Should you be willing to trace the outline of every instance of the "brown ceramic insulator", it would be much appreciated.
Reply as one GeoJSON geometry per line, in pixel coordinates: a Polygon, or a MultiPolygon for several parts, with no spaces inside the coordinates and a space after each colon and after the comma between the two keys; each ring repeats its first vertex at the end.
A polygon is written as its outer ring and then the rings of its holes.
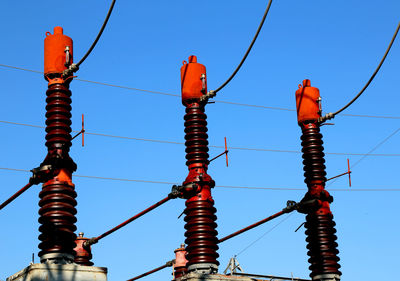
{"type": "Polygon", "coordinates": [[[302,126],[302,134],[301,138],[302,144],[303,159],[305,182],[309,188],[315,183],[325,185],[326,179],[325,162],[323,150],[323,146],[322,135],[321,136],[319,125],[315,123],[309,123],[302,126]]]}
{"type": "Polygon", "coordinates": [[[320,132],[319,123],[315,122],[301,124],[302,132],[301,141],[302,146],[305,182],[308,187],[307,200],[312,199],[317,199],[321,207],[309,209],[305,224],[308,246],[307,244],[311,272],[310,277],[314,278],[316,276],[330,274],[341,275],[338,255],[339,251],[337,249],[335,223],[329,205],[332,199],[328,192],[324,189],[326,180],[325,162],[324,157],[322,135],[320,132]]]}
{"type": "Polygon", "coordinates": [[[216,211],[211,194],[211,189],[215,183],[207,173],[208,163],[208,141],[206,115],[204,112],[204,104],[195,102],[187,104],[186,108],[185,125],[186,164],[189,169],[189,174],[184,183],[184,185],[191,183],[195,183],[198,188],[192,192],[186,194],[185,225],[186,248],[188,261],[187,266],[190,272],[193,268],[212,265],[215,270],[219,264],[217,260],[218,256],[218,243],[216,227],[216,211]]]}
{"type": "Polygon", "coordinates": [[[76,228],[75,224],[77,220],[75,216],[77,212],[75,208],[77,204],[75,199],[77,195],[71,179],[76,166],[68,154],[71,143],[71,92],[68,88],[68,82],[50,84],[46,93],[47,97],[46,114],[46,145],[48,149],[48,154],[44,162],[46,164],[51,164],[53,168],[53,177],[44,183],[41,191],[39,195],[40,199],[39,204],[40,208],[39,213],[40,232],[39,239],[41,242],[39,245],[40,250],[39,255],[41,257],[47,254],[53,254],[50,256],[58,256],[67,255],[71,257],[75,257],[75,234],[76,228]]]}
{"type": "Polygon", "coordinates": [[[46,102],[47,102],[46,109],[46,133],[47,131],[46,140],[46,146],[48,147],[49,151],[62,148],[64,152],[68,152],[71,145],[71,93],[66,83],[58,83],[56,84],[50,84],[46,94],[47,95],[46,102]]]}
{"type": "Polygon", "coordinates": [[[74,184],[54,179],[43,184],[42,190],[38,196],[42,199],[38,202],[40,207],[39,213],[40,217],[38,222],[42,225],[38,228],[41,233],[38,240],[42,241],[39,245],[40,251],[38,256],[57,253],[75,256],[75,245],[76,233],[75,235],[76,228],[75,224],[76,220],[75,214],[77,213],[75,207],[77,203],[75,199],[77,195],[74,189],[74,184]]]}
{"type": "Polygon", "coordinates": [[[190,169],[196,164],[200,164],[206,168],[208,164],[208,154],[209,148],[208,150],[207,120],[206,122],[207,117],[205,113],[204,105],[197,103],[192,103],[187,106],[186,111],[184,118],[185,133],[186,157],[187,161],[186,164],[190,169]]]}
{"type": "Polygon", "coordinates": [[[332,214],[326,214],[320,215],[313,213],[306,215],[306,221],[305,225],[308,245],[307,246],[309,258],[310,268],[311,272],[310,277],[314,277],[323,274],[332,274],[341,275],[338,254],[340,253],[337,249],[338,246],[337,241],[335,225],[332,214]]]}
{"type": "Polygon", "coordinates": [[[186,241],[185,239],[188,260],[187,267],[193,264],[205,263],[219,265],[217,259],[219,256],[217,252],[218,248],[218,243],[216,227],[217,227],[216,220],[217,218],[215,214],[216,212],[213,202],[205,200],[186,202],[185,217],[185,227],[186,231],[185,233],[186,241]]]}
{"type": "Polygon", "coordinates": [[[185,267],[179,266],[181,267],[174,267],[174,275],[175,279],[181,278],[183,276],[187,274],[187,268],[185,267]]]}

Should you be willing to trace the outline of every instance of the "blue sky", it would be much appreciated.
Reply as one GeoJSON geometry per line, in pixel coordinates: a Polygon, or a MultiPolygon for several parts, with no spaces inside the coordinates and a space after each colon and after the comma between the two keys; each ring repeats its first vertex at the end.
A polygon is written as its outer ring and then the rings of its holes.
{"type": "MultiPolygon", "coordinates": [[[[355,95],[369,78],[382,56],[399,21],[400,2],[396,1],[313,1],[274,1],[263,29],[245,64],[231,83],[218,94],[215,100],[294,109],[297,85],[307,77],[320,89],[324,113],[335,111],[355,95]]],[[[180,94],[180,66],[193,53],[207,68],[209,90],[216,88],[228,77],[242,57],[262,17],[267,1],[118,1],[102,38],[77,74],[79,78],[129,87],[180,94]]],[[[337,227],[343,280],[392,280],[397,274],[400,247],[398,241],[400,226],[397,217],[398,191],[356,191],[360,189],[395,189],[400,187],[397,175],[399,156],[368,156],[355,167],[352,174],[353,185],[350,189],[345,176],[328,187],[335,200],[332,207],[337,227]]],[[[77,62],[93,41],[108,9],[109,1],[72,1],[67,2],[41,1],[2,1],[0,23],[0,64],[43,71],[43,41],[46,33],[59,24],[74,41],[74,55],[77,62]]],[[[140,138],[183,142],[183,107],[179,97],[169,96],[73,81],[71,85],[73,104],[73,130],[80,130],[80,117],[84,112],[88,132],[140,138]]],[[[175,199],[93,246],[94,265],[109,267],[109,280],[125,280],[161,265],[173,258],[173,252],[184,240],[183,218],[177,218],[184,208],[184,200],[175,199]]],[[[77,175],[84,175],[182,183],[187,174],[183,144],[169,144],[87,135],[84,148],[75,140],[70,154],[78,165],[77,175]]],[[[229,146],[300,151],[300,133],[295,112],[215,103],[207,106],[210,145],[222,145],[226,135],[229,146]]],[[[78,229],[90,237],[98,235],[166,196],[171,185],[101,180],[74,177],[78,196],[78,229]]],[[[226,169],[223,158],[210,164],[209,172],[218,185],[289,188],[304,188],[301,153],[229,150],[230,167],[226,169]]],[[[304,215],[296,213],[237,257],[246,272],[275,275],[309,277],[304,230],[293,232],[304,220],[304,215]]],[[[28,266],[33,252],[38,262],[38,185],[0,212],[0,223],[3,230],[0,234],[0,280],[28,266]]],[[[326,152],[345,155],[326,155],[328,178],[347,170],[346,158],[354,163],[362,157],[352,153],[365,154],[399,127],[399,119],[339,116],[332,121],[336,125],[322,127],[326,152]]],[[[216,187],[213,191],[217,209],[219,238],[280,210],[287,200],[300,200],[306,190],[262,190],[216,187]]],[[[0,120],[44,126],[46,80],[39,74],[0,67],[0,120]]],[[[380,72],[363,96],[344,113],[349,114],[399,117],[399,94],[400,44],[397,39],[380,72]]],[[[0,167],[28,170],[39,165],[45,156],[44,129],[0,123],[2,135],[0,150],[0,167]]],[[[220,272],[224,270],[231,256],[238,253],[282,219],[278,219],[220,245],[220,272]]],[[[1,183],[0,198],[7,198],[28,181],[29,173],[0,170],[1,183]]],[[[397,133],[373,153],[399,154],[397,133]]],[[[150,276],[146,280],[171,280],[170,268],[150,276]]],[[[210,156],[218,155],[224,149],[210,148],[210,156]]]]}

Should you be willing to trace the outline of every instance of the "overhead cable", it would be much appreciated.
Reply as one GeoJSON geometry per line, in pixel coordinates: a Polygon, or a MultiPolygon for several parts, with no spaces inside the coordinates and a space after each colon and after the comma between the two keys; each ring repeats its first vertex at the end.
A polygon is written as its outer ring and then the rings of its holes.
{"type": "MultiPolygon", "coordinates": [[[[134,179],[121,178],[107,177],[96,176],[82,175],[75,175],[74,173],[74,177],[103,180],[108,180],[126,182],[138,182],[142,183],[163,184],[170,185],[179,184],[176,182],[171,182],[150,180],[134,179]]],[[[248,186],[243,186],[221,185],[215,185],[219,188],[240,189],[267,190],[284,191],[303,191],[308,189],[302,188],[270,187],[248,186]]],[[[328,190],[335,191],[358,192],[369,192],[367,191],[376,192],[384,191],[389,192],[396,191],[400,191],[400,188],[357,188],[359,189],[351,188],[337,188],[328,190]]],[[[21,172],[30,172],[29,170],[23,169],[19,169],[3,167],[0,167],[0,170],[14,171],[21,172]]]]}
{"type": "Polygon", "coordinates": [[[83,63],[90,54],[96,45],[100,38],[107,24],[113,10],[116,0],[112,0],[108,12],[101,28],[92,44],[88,50],[78,63],[70,65],[69,67],[64,74],[67,76],[71,75],[72,73],[77,71],[82,63],[83,63]]]}
{"type": "Polygon", "coordinates": [[[394,34],[387,48],[385,53],[377,67],[372,75],[364,86],[356,96],[349,102],[343,107],[337,111],[333,113],[329,113],[324,116],[320,118],[321,120],[319,121],[325,121],[333,118],[338,114],[345,110],[346,109],[358,99],[364,92],[373,80],[380,69],[388,54],[395,40],[397,35],[400,28],[400,22],[399,22],[394,34]]]}
{"type": "Polygon", "coordinates": [[[291,217],[294,214],[292,213],[291,213],[283,219],[267,231],[258,238],[249,244],[239,252],[235,255],[237,256],[243,253],[244,252],[256,243],[263,238],[268,234],[270,233],[281,224],[291,217]]]}
{"type": "MultiPolygon", "coordinates": [[[[362,161],[373,152],[375,151],[385,143],[391,138],[397,134],[400,130],[400,128],[397,128],[397,129],[376,145],[369,151],[353,164],[349,169],[351,168],[352,169],[362,161]]],[[[336,178],[327,185],[327,186],[331,186],[338,178],[336,178]]]]}
{"type": "MultiPolygon", "coordinates": [[[[118,88],[133,91],[145,92],[146,93],[161,95],[175,97],[181,97],[180,95],[171,93],[143,89],[114,84],[96,81],[77,78],[74,78],[74,80],[94,84],[110,87],[118,88]]],[[[219,103],[231,105],[238,106],[254,108],[272,110],[284,111],[291,112],[295,112],[295,109],[269,106],[253,104],[242,103],[234,102],[229,101],[215,100],[216,103],[219,103]]],[[[400,119],[400,116],[371,115],[359,114],[341,114],[340,116],[352,117],[361,118],[367,118],[388,119],[392,119],[396,120],[400,119]]],[[[29,72],[34,73],[43,74],[43,72],[24,68],[2,64],[0,64],[1,67],[29,72]]]]}
{"type": "Polygon", "coordinates": [[[260,23],[254,36],[247,50],[239,64],[227,80],[220,86],[215,90],[211,91],[214,95],[222,89],[232,80],[239,70],[245,61],[251,50],[262,28],[269,11],[273,0],[269,0],[265,11],[260,23]]]}
{"type": "MultiPolygon", "coordinates": [[[[105,137],[140,141],[160,143],[169,144],[184,145],[184,142],[179,142],[166,140],[143,138],[131,137],[125,136],[106,134],[87,131],[85,129],[85,134],[90,135],[105,137]]],[[[289,153],[293,153],[298,154],[302,151],[292,150],[272,149],[262,148],[240,147],[227,147],[230,149],[234,150],[251,151],[268,152],[289,153]]],[[[325,154],[330,155],[358,156],[363,156],[368,155],[366,156],[387,157],[399,157],[400,154],[389,153],[383,154],[372,154],[358,153],[336,152],[325,152],[325,154]]],[[[1,120],[0,119],[0,123],[22,126],[38,128],[46,128],[43,126],[35,125],[31,124],[1,120]]],[[[209,147],[218,148],[226,148],[223,146],[213,145],[209,145],[209,147]]],[[[73,130],[72,132],[78,133],[82,131],[73,130]]]]}

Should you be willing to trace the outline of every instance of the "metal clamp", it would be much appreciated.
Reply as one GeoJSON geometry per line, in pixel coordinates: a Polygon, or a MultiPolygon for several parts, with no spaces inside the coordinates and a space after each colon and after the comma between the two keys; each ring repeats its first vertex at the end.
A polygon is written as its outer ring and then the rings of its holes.
{"type": "Polygon", "coordinates": [[[31,178],[29,180],[30,183],[34,184],[38,184],[44,182],[48,179],[51,174],[52,171],[54,170],[52,165],[48,164],[49,165],[42,165],[38,167],[31,170],[32,174],[31,178]]]}
{"type": "Polygon", "coordinates": [[[212,91],[207,91],[209,92],[200,97],[200,101],[202,102],[206,101],[204,102],[209,101],[207,100],[216,96],[216,94],[215,90],[210,90],[212,91]]]}

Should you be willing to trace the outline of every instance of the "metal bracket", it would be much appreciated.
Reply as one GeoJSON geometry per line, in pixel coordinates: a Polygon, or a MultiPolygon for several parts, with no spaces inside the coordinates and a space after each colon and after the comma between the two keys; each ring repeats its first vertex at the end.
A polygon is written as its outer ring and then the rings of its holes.
{"type": "Polygon", "coordinates": [[[34,184],[38,184],[46,181],[49,177],[54,169],[54,168],[52,165],[48,164],[49,165],[42,165],[38,167],[31,170],[32,174],[31,178],[29,180],[30,183],[34,184]]]}

